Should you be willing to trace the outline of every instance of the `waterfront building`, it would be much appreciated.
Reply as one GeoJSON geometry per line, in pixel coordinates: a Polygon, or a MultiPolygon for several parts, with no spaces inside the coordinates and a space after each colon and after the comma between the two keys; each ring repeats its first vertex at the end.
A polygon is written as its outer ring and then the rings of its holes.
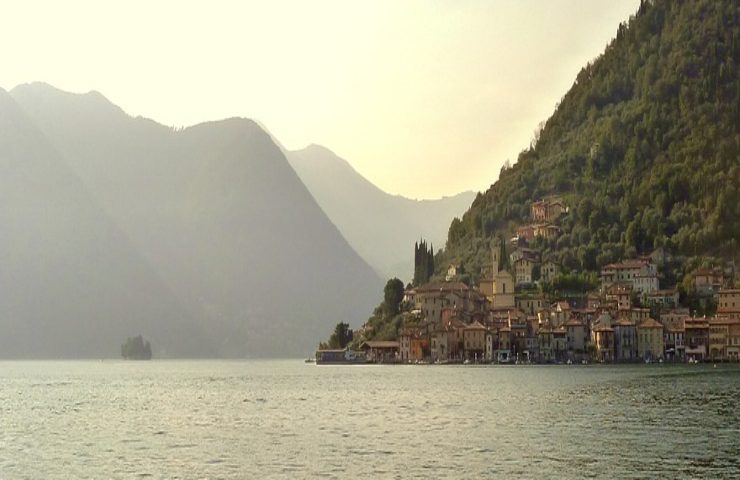
{"type": "Polygon", "coordinates": [[[728,334],[727,356],[728,360],[736,362],[740,361],[740,322],[736,322],[729,325],[728,334]]]}
{"type": "Polygon", "coordinates": [[[425,332],[427,324],[421,325],[407,326],[401,329],[399,333],[399,358],[401,362],[405,363],[423,361],[429,354],[429,335],[425,332]]]}
{"type": "Polygon", "coordinates": [[[566,329],[566,346],[568,358],[573,361],[579,361],[583,359],[587,342],[586,333],[586,325],[580,320],[574,318],[567,321],[564,325],[566,329]]]}
{"type": "Polygon", "coordinates": [[[567,358],[567,332],[565,326],[561,325],[553,328],[552,333],[552,338],[553,356],[557,362],[564,362],[567,358]]]}
{"type": "Polygon", "coordinates": [[[539,354],[538,358],[541,363],[548,363],[555,362],[555,355],[554,350],[555,350],[553,338],[553,329],[548,325],[539,327],[538,336],[538,346],[539,354]]]}
{"type": "Polygon", "coordinates": [[[602,314],[597,320],[592,327],[591,332],[592,339],[591,339],[594,349],[595,360],[601,362],[610,362],[614,361],[615,345],[615,341],[614,330],[611,325],[612,324],[611,317],[607,314],[602,314]]]}
{"type": "Polygon", "coordinates": [[[479,322],[475,322],[469,325],[468,325],[463,328],[463,337],[464,355],[467,360],[483,360],[486,353],[486,335],[487,331],[486,327],[479,322]]]}
{"type": "Polygon", "coordinates": [[[431,342],[431,358],[433,362],[445,361],[450,358],[450,349],[449,347],[451,343],[455,343],[454,332],[450,336],[450,328],[447,326],[441,326],[432,333],[431,342]]]}
{"type": "Polygon", "coordinates": [[[718,316],[708,320],[709,334],[709,345],[708,350],[710,359],[716,361],[730,360],[730,351],[734,352],[737,350],[729,347],[734,347],[733,342],[737,340],[734,336],[736,325],[740,324],[740,320],[722,316],[718,316]]]}
{"type": "Polygon", "coordinates": [[[398,341],[388,341],[370,340],[363,343],[360,348],[363,350],[368,361],[378,363],[393,363],[399,361],[399,350],[400,346],[398,341]]]}
{"type": "Polygon", "coordinates": [[[487,330],[485,338],[486,345],[485,346],[485,357],[484,357],[487,362],[491,362],[494,360],[497,341],[498,341],[496,332],[491,330],[487,330]]]}
{"type": "Polygon", "coordinates": [[[498,362],[508,362],[511,358],[511,328],[507,325],[503,325],[496,328],[498,342],[495,349],[495,360],[498,362]]]}
{"type": "Polygon", "coordinates": [[[679,324],[677,323],[666,326],[664,323],[664,327],[665,359],[681,361],[685,358],[684,331],[683,320],[679,324]]]}
{"type": "Polygon", "coordinates": [[[638,356],[646,361],[651,360],[657,360],[663,357],[665,350],[663,332],[663,325],[653,319],[650,318],[637,325],[637,336],[638,356]]]}
{"type": "Polygon", "coordinates": [[[684,320],[684,336],[685,354],[687,359],[699,361],[706,359],[708,355],[709,335],[709,324],[707,318],[689,318],[684,320]]]}
{"type": "Polygon", "coordinates": [[[634,361],[638,359],[637,331],[635,323],[627,318],[623,317],[613,323],[615,346],[615,361],[626,362],[634,361]]]}

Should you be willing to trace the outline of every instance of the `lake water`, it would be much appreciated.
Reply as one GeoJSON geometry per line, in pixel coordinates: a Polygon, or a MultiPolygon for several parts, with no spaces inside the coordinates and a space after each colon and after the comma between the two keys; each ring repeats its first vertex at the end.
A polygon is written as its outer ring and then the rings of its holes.
{"type": "Polygon", "coordinates": [[[0,362],[0,479],[137,478],[505,478],[740,478],[740,367],[728,365],[672,366],[317,366],[295,361],[0,362]]]}

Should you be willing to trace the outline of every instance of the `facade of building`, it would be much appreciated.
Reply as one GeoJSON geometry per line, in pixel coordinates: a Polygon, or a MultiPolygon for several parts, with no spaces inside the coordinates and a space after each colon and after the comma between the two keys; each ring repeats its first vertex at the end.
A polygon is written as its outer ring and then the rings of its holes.
{"type": "Polygon", "coordinates": [[[614,349],[615,339],[614,330],[611,326],[605,325],[598,325],[592,329],[592,342],[594,346],[594,352],[596,360],[600,362],[610,362],[614,361],[614,349]]]}
{"type": "Polygon", "coordinates": [[[674,308],[678,306],[679,300],[679,294],[677,289],[673,288],[674,289],[669,289],[657,290],[646,295],[646,304],[653,306],[659,306],[663,308],[674,308]]]}
{"type": "Polygon", "coordinates": [[[684,322],[684,336],[685,354],[687,359],[692,360],[700,361],[708,358],[709,334],[709,324],[707,319],[703,318],[687,318],[684,322]]]}
{"type": "Polygon", "coordinates": [[[648,293],[658,290],[657,270],[655,265],[645,260],[639,259],[632,259],[621,262],[607,265],[603,267],[600,275],[602,288],[606,289],[612,284],[617,283],[628,284],[632,286],[632,289],[642,293],[648,293]]]}
{"type": "Polygon", "coordinates": [[[665,355],[666,359],[674,361],[682,361],[685,357],[684,332],[683,324],[679,325],[665,326],[664,331],[665,355]]]}
{"type": "Polygon", "coordinates": [[[653,319],[648,319],[637,325],[637,336],[638,356],[644,360],[649,361],[657,360],[663,358],[665,352],[663,330],[663,325],[653,319]]]}
{"type": "Polygon", "coordinates": [[[535,267],[537,264],[535,260],[527,257],[522,257],[514,262],[515,278],[516,285],[533,284],[533,275],[535,267]]]}
{"type": "Polygon", "coordinates": [[[718,292],[722,287],[724,283],[724,275],[720,270],[700,269],[693,272],[692,276],[693,276],[695,290],[699,293],[705,295],[712,295],[718,292]]]}
{"type": "Polygon", "coordinates": [[[531,214],[534,221],[539,222],[550,222],[555,220],[567,211],[565,204],[560,200],[556,198],[551,199],[546,199],[534,202],[531,205],[531,214]]]}
{"type": "Polygon", "coordinates": [[[740,289],[720,289],[718,296],[717,315],[740,320],[740,289]]]}
{"type": "Polygon", "coordinates": [[[541,281],[546,282],[550,282],[559,274],[560,270],[558,265],[551,261],[546,261],[541,265],[540,276],[541,281]]]}
{"type": "Polygon", "coordinates": [[[637,333],[636,324],[628,318],[622,318],[613,323],[615,339],[615,361],[626,362],[636,361],[638,358],[637,333]]]}
{"type": "Polygon", "coordinates": [[[536,315],[538,311],[542,309],[545,303],[544,297],[538,294],[527,295],[526,293],[521,295],[516,295],[515,300],[515,307],[523,312],[528,315],[536,315]]]}
{"type": "Polygon", "coordinates": [[[465,327],[463,331],[463,341],[464,355],[466,359],[471,360],[481,361],[485,358],[486,352],[486,340],[487,328],[479,322],[473,322],[473,323],[465,327]]]}

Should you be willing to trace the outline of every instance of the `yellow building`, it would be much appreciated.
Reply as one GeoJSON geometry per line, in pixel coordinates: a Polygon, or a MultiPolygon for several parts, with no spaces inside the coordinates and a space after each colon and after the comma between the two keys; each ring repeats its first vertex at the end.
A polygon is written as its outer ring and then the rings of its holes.
{"type": "Polygon", "coordinates": [[[645,360],[656,360],[664,357],[664,344],[663,325],[653,319],[649,318],[637,325],[637,335],[638,353],[639,357],[645,360]]]}
{"type": "Polygon", "coordinates": [[[463,338],[464,354],[467,359],[483,360],[486,349],[485,343],[487,328],[477,321],[467,326],[463,330],[463,338]]]}
{"type": "Polygon", "coordinates": [[[720,289],[718,297],[719,297],[717,313],[720,315],[735,319],[740,319],[740,289],[720,289]]]}
{"type": "Polygon", "coordinates": [[[493,308],[511,308],[515,307],[515,299],[514,278],[507,270],[500,270],[501,259],[499,246],[495,245],[492,249],[492,270],[491,277],[481,280],[479,286],[480,292],[488,298],[493,308]]]}
{"type": "Polygon", "coordinates": [[[709,320],[709,358],[712,360],[736,360],[737,358],[740,339],[737,336],[737,326],[740,325],[740,320],[733,318],[719,316],[709,320]]]}

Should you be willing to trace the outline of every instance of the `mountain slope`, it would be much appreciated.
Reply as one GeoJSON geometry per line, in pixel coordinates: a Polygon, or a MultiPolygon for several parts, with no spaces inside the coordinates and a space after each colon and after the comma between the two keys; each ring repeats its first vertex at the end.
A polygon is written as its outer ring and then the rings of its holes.
{"type": "Polygon", "coordinates": [[[572,209],[560,224],[564,232],[555,240],[540,243],[538,247],[569,269],[597,270],[604,264],[664,245],[687,260],[687,265],[708,257],[738,261],[740,230],[740,112],[740,79],[737,72],[740,61],[740,20],[736,1],[713,1],[675,2],[659,0],[643,3],[628,25],[620,25],[616,37],[601,56],[581,70],[575,82],[544,127],[534,148],[523,151],[514,167],[506,171],[488,191],[478,196],[462,219],[451,224],[444,260],[463,259],[477,267],[487,261],[491,237],[512,234],[516,226],[530,222],[530,203],[549,194],[559,194],[572,209]]]}
{"type": "Polygon", "coordinates": [[[385,277],[397,276],[409,282],[413,275],[413,244],[421,237],[441,247],[447,234],[447,224],[453,218],[462,214],[472,201],[475,193],[467,192],[437,200],[414,200],[385,193],[356,172],[346,161],[324,147],[312,145],[302,150],[287,152],[287,158],[319,204],[357,252],[385,277]]]}
{"type": "Polygon", "coordinates": [[[98,94],[72,95],[42,84],[18,86],[12,93],[114,219],[188,308],[201,314],[221,356],[301,356],[315,348],[315,340],[338,321],[361,322],[383,284],[369,266],[355,253],[323,213],[268,135],[250,120],[236,119],[205,123],[178,132],[142,118],[132,118],[98,94]]]}
{"type": "Polygon", "coordinates": [[[0,91],[0,243],[0,358],[76,357],[117,357],[121,345],[128,336],[142,334],[153,343],[156,355],[208,355],[212,353],[205,334],[127,238],[101,209],[79,179],[6,91],[0,91]]]}

